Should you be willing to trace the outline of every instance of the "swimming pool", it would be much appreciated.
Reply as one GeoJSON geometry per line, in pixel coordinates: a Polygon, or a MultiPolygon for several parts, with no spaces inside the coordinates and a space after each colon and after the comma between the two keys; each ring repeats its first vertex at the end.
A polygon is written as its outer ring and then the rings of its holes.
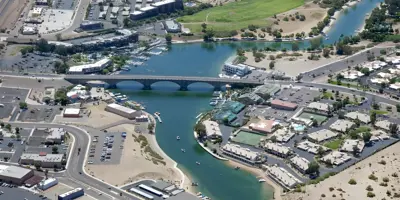
{"type": "Polygon", "coordinates": [[[295,131],[299,132],[303,132],[305,130],[306,126],[298,124],[293,123],[292,126],[293,127],[295,131]]]}

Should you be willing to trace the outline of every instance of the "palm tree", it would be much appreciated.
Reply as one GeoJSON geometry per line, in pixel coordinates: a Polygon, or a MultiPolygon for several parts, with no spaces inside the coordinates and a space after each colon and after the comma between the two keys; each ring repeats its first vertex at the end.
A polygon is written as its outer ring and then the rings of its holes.
{"type": "Polygon", "coordinates": [[[397,137],[398,127],[398,125],[393,123],[392,122],[389,126],[389,131],[390,133],[393,137],[397,137]]]}

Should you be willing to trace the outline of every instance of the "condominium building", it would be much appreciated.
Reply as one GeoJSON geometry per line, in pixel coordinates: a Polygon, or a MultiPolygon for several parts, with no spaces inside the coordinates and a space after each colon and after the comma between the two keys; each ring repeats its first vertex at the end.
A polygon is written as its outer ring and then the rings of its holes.
{"type": "Polygon", "coordinates": [[[348,154],[341,152],[337,151],[333,151],[321,158],[321,162],[322,161],[329,164],[338,166],[352,159],[351,158],[348,154]]]}
{"type": "Polygon", "coordinates": [[[320,143],[330,139],[334,138],[338,136],[338,133],[325,129],[324,129],[308,134],[308,138],[312,141],[320,143]]]}
{"type": "Polygon", "coordinates": [[[306,159],[302,157],[298,156],[296,156],[290,159],[290,161],[292,166],[302,173],[305,174],[308,168],[309,168],[309,164],[310,162],[306,159]]]}
{"type": "Polygon", "coordinates": [[[112,61],[109,59],[107,57],[96,62],[91,64],[87,64],[75,66],[70,67],[68,71],[69,74],[84,74],[100,72],[112,64],[112,61]]]}
{"type": "Polygon", "coordinates": [[[298,184],[302,183],[302,182],[286,170],[283,168],[275,165],[273,166],[268,166],[266,167],[266,171],[269,176],[275,180],[280,184],[286,188],[289,189],[293,188],[298,184]]]}
{"type": "Polygon", "coordinates": [[[352,129],[355,125],[356,124],[352,122],[347,120],[338,120],[334,122],[329,128],[335,131],[338,131],[344,133],[348,130],[352,129]]]}
{"type": "Polygon", "coordinates": [[[220,131],[219,124],[217,122],[209,120],[206,120],[202,122],[206,129],[207,138],[213,139],[217,138],[221,138],[222,136],[221,129],[220,131]]]}
{"type": "Polygon", "coordinates": [[[357,120],[357,119],[361,122],[365,124],[371,123],[370,122],[370,116],[366,114],[358,112],[350,112],[346,114],[345,117],[352,120],[357,120]]]}
{"type": "Polygon", "coordinates": [[[323,152],[329,151],[330,149],[321,145],[312,142],[305,140],[307,141],[303,141],[299,143],[298,143],[296,147],[302,150],[309,152],[313,154],[319,154],[318,149],[322,149],[323,152]]]}
{"type": "Polygon", "coordinates": [[[331,111],[331,106],[329,104],[325,103],[315,102],[311,102],[305,109],[305,111],[312,112],[323,115],[329,115],[331,111]]]}
{"type": "Polygon", "coordinates": [[[257,152],[252,151],[249,149],[242,147],[241,146],[236,144],[232,144],[228,142],[228,143],[224,145],[221,149],[222,153],[226,155],[232,157],[236,159],[252,165],[257,164],[259,164],[265,161],[264,157],[259,153],[257,152]]]}
{"type": "Polygon", "coordinates": [[[236,75],[241,77],[251,72],[250,68],[247,65],[241,64],[234,65],[234,64],[229,63],[225,63],[223,69],[223,70],[228,74],[236,75]]]}
{"type": "Polygon", "coordinates": [[[267,142],[264,146],[264,148],[267,152],[278,156],[281,157],[285,158],[289,156],[291,152],[291,150],[290,148],[277,143],[267,142]]]}
{"type": "Polygon", "coordinates": [[[342,144],[340,148],[340,151],[349,152],[354,152],[355,148],[357,148],[358,153],[361,153],[363,151],[365,144],[362,140],[352,139],[346,139],[342,144]]]}

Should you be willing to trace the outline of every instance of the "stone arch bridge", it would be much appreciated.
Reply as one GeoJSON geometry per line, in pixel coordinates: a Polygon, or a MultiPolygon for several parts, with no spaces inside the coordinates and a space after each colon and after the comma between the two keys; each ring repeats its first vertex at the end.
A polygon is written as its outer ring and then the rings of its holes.
{"type": "Polygon", "coordinates": [[[142,84],[144,90],[151,90],[151,85],[154,83],[164,81],[171,82],[175,83],[180,86],[180,90],[184,91],[188,90],[188,86],[194,83],[207,83],[213,86],[215,90],[221,90],[221,86],[222,87],[228,84],[233,88],[253,87],[263,85],[262,81],[249,80],[245,79],[231,79],[227,78],[207,77],[178,76],[163,76],[141,75],[67,75],[63,78],[67,81],[73,84],[85,84],[90,81],[101,81],[109,84],[111,88],[115,88],[119,82],[128,81],[133,81],[138,82],[142,84]]]}

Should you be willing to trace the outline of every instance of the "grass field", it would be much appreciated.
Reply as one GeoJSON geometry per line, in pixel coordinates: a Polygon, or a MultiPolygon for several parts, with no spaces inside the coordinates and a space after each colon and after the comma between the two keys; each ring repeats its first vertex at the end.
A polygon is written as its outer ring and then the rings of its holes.
{"type": "Polygon", "coordinates": [[[324,144],[324,146],[334,150],[339,149],[340,145],[342,144],[344,140],[340,138],[336,138],[338,139],[335,139],[331,141],[324,144]]]}
{"type": "Polygon", "coordinates": [[[304,4],[304,0],[244,0],[240,1],[234,2],[221,6],[216,6],[212,8],[204,10],[193,15],[178,18],[178,21],[184,23],[194,23],[192,24],[185,24],[184,26],[191,29],[192,32],[197,32],[201,31],[201,23],[206,22],[207,17],[207,21],[208,27],[212,27],[215,31],[225,31],[238,30],[242,28],[247,28],[251,24],[263,27],[269,25],[266,19],[276,14],[284,12],[300,6],[304,4]]]}

